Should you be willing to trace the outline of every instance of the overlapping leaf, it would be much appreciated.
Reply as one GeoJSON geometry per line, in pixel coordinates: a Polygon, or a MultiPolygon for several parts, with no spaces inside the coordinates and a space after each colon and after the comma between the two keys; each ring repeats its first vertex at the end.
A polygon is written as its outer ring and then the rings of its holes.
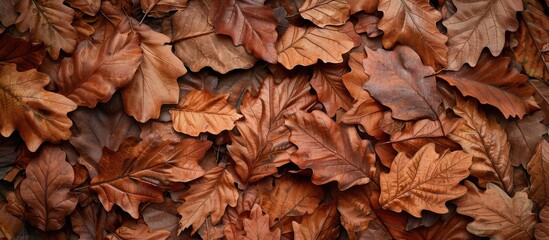
{"type": "Polygon", "coordinates": [[[352,98],[343,83],[342,78],[343,75],[346,71],[345,65],[341,64],[320,64],[315,69],[310,83],[317,93],[319,100],[324,105],[329,116],[335,115],[336,111],[341,108],[348,111],[351,108],[352,98]]]}
{"type": "Polygon", "coordinates": [[[300,14],[302,17],[311,21],[315,24],[320,27],[324,27],[327,25],[343,25],[349,18],[349,12],[351,7],[346,0],[305,0],[299,9],[300,14]]]}
{"type": "Polygon", "coordinates": [[[309,215],[303,219],[301,223],[294,222],[292,223],[294,231],[294,239],[299,240],[310,240],[333,239],[338,237],[340,229],[338,219],[339,221],[339,214],[337,210],[337,206],[335,202],[333,202],[327,205],[319,206],[317,210],[313,214],[309,215]]]}
{"type": "Polygon", "coordinates": [[[6,34],[0,36],[0,62],[15,63],[18,71],[24,71],[36,68],[42,64],[42,60],[45,56],[46,52],[44,47],[39,45],[34,45],[21,38],[13,38],[6,34]]]}
{"type": "Polygon", "coordinates": [[[530,198],[533,201],[541,207],[545,206],[549,198],[549,143],[543,139],[537,146],[534,154],[529,161],[527,168],[530,175],[530,181],[531,185],[528,194],[530,198]]]}
{"type": "Polygon", "coordinates": [[[521,120],[515,119],[507,123],[505,129],[508,136],[508,139],[511,145],[510,152],[510,160],[515,167],[520,164],[525,167],[526,167],[530,159],[535,152],[536,146],[542,139],[542,135],[547,131],[547,127],[540,123],[543,118],[543,113],[539,111],[534,114],[525,117],[521,120]]]}

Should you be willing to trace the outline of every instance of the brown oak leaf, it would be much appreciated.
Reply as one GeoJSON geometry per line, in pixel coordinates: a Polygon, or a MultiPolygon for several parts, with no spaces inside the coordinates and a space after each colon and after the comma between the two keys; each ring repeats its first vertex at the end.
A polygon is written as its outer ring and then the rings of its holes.
{"type": "Polygon", "coordinates": [[[542,112],[538,111],[532,115],[528,115],[521,120],[519,119],[513,119],[505,124],[505,130],[507,134],[509,142],[511,146],[510,151],[510,161],[515,166],[521,165],[526,168],[530,159],[536,151],[536,145],[543,139],[542,135],[547,131],[547,127],[540,123],[544,116],[542,112]]]}
{"type": "Polygon", "coordinates": [[[337,210],[337,205],[334,200],[329,204],[320,206],[316,209],[314,213],[305,217],[301,222],[302,223],[292,222],[294,233],[294,239],[299,240],[313,240],[332,239],[336,239],[339,235],[340,230],[339,219],[339,214],[337,210]]]}
{"type": "Polygon", "coordinates": [[[243,220],[243,227],[246,234],[243,239],[250,240],[256,240],[269,239],[276,240],[280,239],[280,229],[277,228],[273,231],[270,230],[269,219],[269,215],[263,213],[260,206],[258,204],[254,204],[250,212],[250,217],[243,220]]]}
{"type": "Polygon", "coordinates": [[[45,57],[46,51],[44,47],[40,45],[35,45],[28,42],[22,38],[13,38],[6,34],[2,34],[4,35],[0,35],[0,62],[15,63],[18,71],[24,71],[37,68],[41,65],[43,58],[45,57]]]}
{"type": "Polygon", "coordinates": [[[299,9],[299,11],[301,16],[306,19],[312,21],[316,25],[322,28],[328,25],[343,25],[349,18],[349,14],[351,7],[346,0],[305,0],[299,9]]]}
{"type": "Polygon", "coordinates": [[[342,192],[337,192],[337,209],[341,216],[341,223],[346,230],[351,240],[358,240],[370,227],[370,222],[377,218],[370,203],[370,199],[371,191],[367,185],[363,185],[354,187],[342,192]]]}
{"type": "Polygon", "coordinates": [[[111,240],[165,240],[170,236],[170,232],[166,230],[154,230],[150,228],[146,224],[137,222],[131,220],[127,220],[113,233],[108,235],[106,239],[111,240]]]}
{"type": "Polygon", "coordinates": [[[334,116],[337,110],[341,108],[348,111],[351,108],[353,100],[342,81],[342,77],[346,72],[346,68],[345,64],[341,63],[339,64],[319,64],[315,67],[312,78],[310,83],[315,90],[320,102],[322,102],[326,109],[326,111],[329,116],[334,116]]]}
{"type": "Polygon", "coordinates": [[[534,154],[529,161],[527,168],[528,172],[530,175],[530,181],[531,185],[528,192],[529,198],[541,207],[544,207],[549,199],[549,142],[542,140],[537,146],[534,154]]]}

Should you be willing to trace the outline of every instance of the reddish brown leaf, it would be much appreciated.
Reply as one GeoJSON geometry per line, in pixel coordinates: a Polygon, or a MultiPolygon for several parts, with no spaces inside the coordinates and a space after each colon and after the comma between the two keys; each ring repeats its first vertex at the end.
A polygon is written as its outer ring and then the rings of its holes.
{"type": "Polygon", "coordinates": [[[454,0],[453,2],[457,9],[457,12],[449,18],[443,21],[443,25],[448,29],[448,40],[447,44],[449,48],[448,55],[448,70],[458,70],[466,63],[473,67],[475,67],[483,49],[487,47],[493,56],[498,56],[501,52],[505,43],[505,31],[516,31],[518,27],[518,23],[516,19],[516,11],[523,11],[523,5],[521,0],[481,0],[473,2],[465,0],[454,0]]]}
{"type": "Polygon", "coordinates": [[[369,81],[364,84],[364,88],[377,100],[382,104],[391,108],[393,117],[402,120],[413,120],[423,118],[429,118],[433,120],[439,118],[438,108],[443,100],[436,90],[436,84],[434,76],[427,76],[433,73],[433,68],[423,65],[418,55],[410,48],[403,46],[398,46],[392,51],[388,51],[381,49],[375,51],[365,48],[368,56],[363,62],[365,71],[370,77],[369,81]]]}
{"type": "Polygon", "coordinates": [[[19,154],[19,147],[22,143],[19,137],[14,137],[6,138],[0,137],[0,179],[3,179],[7,173],[11,170],[15,162],[15,161],[19,154]]]}
{"type": "Polygon", "coordinates": [[[294,222],[292,223],[294,231],[294,239],[299,240],[311,240],[334,239],[338,237],[340,231],[339,218],[339,214],[337,210],[337,205],[334,201],[332,203],[318,207],[313,214],[307,216],[303,219],[301,223],[294,222]]]}
{"type": "Polygon", "coordinates": [[[348,4],[346,0],[304,0],[303,4],[299,9],[300,14],[302,17],[311,21],[319,27],[323,28],[327,25],[343,25],[349,18],[350,5],[348,4]]]}
{"type": "Polygon", "coordinates": [[[331,120],[325,113],[318,111],[314,111],[310,114],[303,111],[298,111],[287,119],[285,123],[291,131],[290,141],[298,146],[298,150],[291,155],[291,160],[302,169],[310,168],[313,172],[312,178],[312,182],[318,185],[325,184],[332,181],[337,181],[339,189],[343,191],[353,186],[366,184],[370,181],[370,177],[376,169],[374,168],[375,156],[371,143],[366,140],[361,140],[354,128],[350,127],[341,126],[331,120]]]}
{"type": "Polygon", "coordinates": [[[367,1],[359,0],[346,0],[347,2],[350,6],[351,8],[349,13],[354,14],[360,11],[364,11],[367,13],[371,13],[377,10],[378,2],[378,0],[371,0],[367,1]]]}
{"type": "Polygon", "coordinates": [[[466,180],[465,185],[468,189],[467,194],[455,201],[458,213],[473,217],[475,220],[467,225],[467,230],[478,236],[489,237],[496,239],[532,239],[535,225],[537,221],[536,215],[531,212],[533,204],[525,192],[519,192],[512,198],[507,195],[504,190],[491,183],[486,184],[486,191],[481,191],[472,183],[466,180]]]}
{"type": "Polygon", "coordinates": [[[214,95],[206,91],[195,91],[190,92],[179,104],[176,108],[171,109],[170,112],[175,130],[192,136],[197,136],[202,132],[209,132],[213,134],[218,134],[222,131],[232,129],[236,120],[242,117],[232,106],[228,104],[227,100],[229,96],[228,94],[218,95],[214,95]]]}
{"type": "Polygon", "coordinates": [[[2,34],[4,35],[0,35],[0,62],[15,63],[18,71],[24,71],[37,68],[42,64],[42,60],[45,56],[46,52],[43,46],[39,45],[35,45],[31,44],[24,39],[20,38],[13,38],[6,34],[2,34]]]}
{"type": "Polygon", "coordinates": [[[539,80],[535,79],[530,79],[529,81],[530,85],[534,88],[535,92],[534,97],[536,101],[540,107],[545,116],[543,123],[544,124],[549,124],[549,85],[539,80]]]}
{"type": "Polygon", "coordinates": [[[58,59],[61,49],[68,53],[72,53],[76,47],[76,43],[77,34],[75,30],[71,25],[74,15],[74,10],[63,4],[63,0],[20,0],[15,6],[17,11],[21,13],[17,20],[17,30],[24,33],[29,27],[32,40],[46,45],[49,54],[54,60],[58,59]]]}
{"type": "Polygon", "coordinates": [[[407,124],[405,128],[401,131],[398,131],[392,134],[390,138],[391,142],[398,142],[405,141],[413,139],[422,138],[429,138],[444,137],[449,133],[455,130],[459,125],[463,124],[463,120],[456,118],[449,118],[444,112],[440,116],[440,121],[435,121],[427,119],[423,119],[416,122],[407,124]]]}
{"type": "Polygon", "coordinates": [[[15,239],[24,223],[24,221],[11,214],[8,209],[9,204],[6,202],[0,202],[0,217],[2,220],[0,223],[0,238],[3,239],[15,239]]]}
{"type": "Polygon", "coordinates": [[[353,104],[352,108],[343,115],[340,120],[344,123],[351,124],[361,124],[364,128],[367,133],[377,139],[382,139],[387,135],[379,128],[378,124],[383,117],[386,108],[381,105],[373,99],[369,99],[367,100],[359,100],[353,104]]]}
{"type": "Polygon", "coordinates": [[[549,207],[545,207],[541,210],[540,215],[541,223],[536,224],[534,234],[536,239],[546,240],[549,239],[549,228],[548,224],[549,216],[549,207]]]}
{"type": "Polygon", "coordinates": [[[379,29],[384,31],[382,45],[387,49],[393,48],[397,42],[410,47],[418,54],[425,65],[431,67],[436,70],[443,68],[447,65],[447,56],[448,48],[445,44],[448,38],[437,29],[436,24],[441,18],[441,14],[430,5],[428,1],[416,0],[380,0],[378,10],[384,12],[383,18],[379,22],[379,29]]]}
{"type": "Polygon", "coordinates": [[[182,217],[179,223],[179,233],[190,226],[192,226],[192,234],[194,234],[206,219],[210,215],[213,224],[217,224],[224,213],[227,205],[234,207],[236,206],[239,193],[234,185],[234,180],[231,174],[223,167],[214,167],[207,172],[204,176],[190,183],[190,189],[181,195],[179,198],[185,201],[177,210],[182,217]]]}
{"type": "Polygon", "coordinates": [[[358,239],[372,226],[368,225],[377,217],[374,212],[370,204],[369,197],[371,194],[368,188],[365,184],[364,186],[357,186],[343,192],[338,192],[337,199],[337,209],[341,215],[341,223],[346,229],[350,239],[354,240],[358,239]]]}
{"type": "Polygon", "coordinates": [[[99,205],[96,203],[92,203],[84,207],[77,207],[72,213],[70,217],[73,231],[77,234],[81,240],[92,240],[97,239],[96,230],[97,225],[98,221],[99,205]]]}
{"type": "Polygon", "coordinates": [[[270,74],[269,70],[260,64],[256,64],[253,68],[245,70],[236,70],[223,76],[220,80],[218,85],[215,91],[218,94],[229,93],[228,102],[236,108],[240,109],[245,96],[246,92],[250,92],[250,95],[254,97],[258,97],[261,86],[263,82],[270,74]]]}
{"type": "Polygon", "coordinates": [[[249,240],[256,240],[269,239],[276,240],[280,239],[280,229],[275,229],[275,231],[271,231],[269,227],[269,215],[263,213],[260,206],[255,203],[250,212],[250,217],[243,220],[243,225],[245,233],[244,239],[249,240]]]}
{"type": "Polygon", "coordinates": [[[335,115],[336,111],[341,108],[348,111],[351,107],[353,100],[343,83],[342,76],[346,72],[346,68],[345,64],[320,64],[315,67],[312,79],[310,83],[317,93],[319,101],[322,102],[326,109],[327,114],[331,116],[335,115]]]}
{"type": "Polygon", "coordinates": [[[232,144],[227,146],[231,156],[236,163],[236,171],[243,182],[255,182],[266,176],[276,173],[278,167],[290,161],[290,156],[289,151],[293,148],[289,140],[289,131],[284,124],[284,116],[292,114],[299,110],[306,110],[312,107],[316,102],[315,96],[309,93],[311,88],[308,81],[307,76],[302,73],[296,75],[289,79],[284,79],[277,85],[273,77],[269,77],[264,81],[257,98],[252,97],[250,93],[247,93],[240,109],[244,119],[239,120],[235,123],[241,135],[231,134],[232,144]]]}
{"type": "Polygon", "coordinates": [[[49,82],[49,78],[46,74],[40,73],[35,70],[30,70],[23,72],[17,72],[15,64],[0,65],[0,107],[3,111],[3,115],[0,119],[0,133],[6,137],[11,135],[14,130],[18,130],[30,151],[36,151],[43,141],[57,142],[68,139],[71,133],[69,128],[73,124],[65,114],[76,109],[76,105],[69,99],[62,95],[47,91],[43,89],[49,82]]]}
{"type": "Polygon", "coordinates": [[[65,161],[66,155],[61,149],[51,146],[47,146],[43,148],[38,156],[30,162],[26,169],[26,179],[22,181],[20,190],[21,192],[21,197],[27,205],[26,214],[26,219],[34,226],[44,231],[59,230],[65,223],[65,217],[73,211],[77,203],[77,196],[69,191],[74,179],[74,173],[70,164],[65,161]]]}
{"type": "MultiPolygon", "coordinates": [[[[15,5],[17,4],[18,0],[8,0],[0,2],[0,28],[4,27],[8,27],[12,25],[16,22],[18,15],[15,9],[15,5]]],[[[0,30],[1,34],[2,30],[0,30]]]]}
{"type": "Polygon", "coordinates": [[[209,18],[215,28],[216,33],[223,34],[231,36],[234,44],[239,45],[243,44],[247,51],[251,53],[256,57],[271,63],[276,63],[277,59],[275,47],[275,43],[278,33],[274,30],[277,26],[277,22],[272,9],[264,5],[264,0],[213,0],[209,15],[209,18]]]}
{"type": "Polygon", "coordinates": [[[146,224],[142,223],[137,223],[131,220],[123,222],[125,223],[121,226],[115,231],[113,235],[106,236],[108,240],[116,240],[120,239],[125,240],[162,240],[166,239],[170,236],[170,232],[166,230],[154,230],[149,228],[146,224]]]}
{"type": "Polygon", "coordinates": [[[527,167],[528,171],[530,175],[530,181],[531,185],[528,193],[529,197],[533,201],[541,207],[544,207],[549,199],[549,143],[543,139],[537,146],[534,154],[530,160],[527,167]]]}
{"type": "Polygon", "coordinates": [[[110,211],[115,203],[137,220],[139,216],[138,206],[142,202],[163,202],[163,189],[170,189],[175,182],[187,182],[204,175],[204,170],[198,165],[198,161],[203,157],[207,149],[211,146],[211,142],[192,139],[185,139],[181,141],[167,140],[161,140],[159,133],[154,133],[139,142],[134,138],[128,138],[116,153],[105,148],[99,164],[98,176],[92,179],[90,187],[93,191],[97,192],[100,200],[106,210],[110,211]]]}
{"type": "Polygon", "coordinates": [[[101,44],[94,44],[89,40],[83,41],[78,47],[72,57],[63,59],[58,73],[58,77],[56,82],[61,94],[66,96],[80,106],[95,107],[98,102],[107,102],[112,96],[116,90],[130,82],[137,69],[142,59],[142,51],[139,47],[139,38],[134,34],[123,34],[116,31],[110,36],[104,36],[107,38],[102,40],[101,44]]]}
{"type": "Polygon", "coordinates": [[[67,3],[72,7],[78,9],[86,14],[91,16],[95,16],[99,10],[101,5],[101,1],[89,0],[68,0],[67,3]]]}
{"type": "Polygon", "coordinates": [[[526,168],[528,162],[535,152],[536,146],[542,139],[542,135],[547,131],[547,127],[540,123],[543,118],[543,113],[539,111],[534,114],[524,117],[522,120],[518,119],[513,119],[506,123],[505,130],[507,134],[509,142],[511,146],[510,151],[510,161],[515,166],[521,165],[526,168]]]}
{"type": "Polygon", "coordinates": [[[183,10],[187,5],[187,0],[141,0],[140,5],[143,12],[149,16],[156,17],[163,17],[168,13],[172,11],[179,10],[183,10]]]}
{"type": "Polygon", "coordinates": [[[357,100],[362,99],[371,99],[370,94],[364,90],[363,85],[369,80],[369,76],[365,73],[363,64],[362,63],[366,56],[365,52],[350,52],[349,57],[348,64],[352,71],[346,73],[342,75],[342,81],[344,85],[347,89],[349,93],[353,98],[357,100]]]}
{"type": "Polygon", "coordinates": [[[446,72],[437,75],[453,86],[456,86],[464,96],[472,96],[479,100],[482,104],[489,104],[498,108],[507,118],[516,116],[522,118],[527,112],[533,108],[526,100],[533,94],[533,89],[525,83],[529,80],[526,76],[521,74],[515,69],[509,66],[511,59],[504,57],[495,58],[486,53],[480,57],[478,66],[475,67],[463,66],[459,72],[446,72]]]}
{"type": "Polygon", "coordinates": [[[380,203],[384,209],[390,209],[397,212],[404,210],[408,212],[412,215],[419,218],[422,210],[428,210],[437,213],[444,213],[448,212],[445,202],[462,196],[466,193],[466,189],[458,183],[469,175],[468,169],[471,165],[472,156],[461,151],[437,153],[434,144],[430,143],[421,148],[411,159],[402,153],[398,154],[393,162],[389,173],[381,173],[381,188],[380,203]]]}

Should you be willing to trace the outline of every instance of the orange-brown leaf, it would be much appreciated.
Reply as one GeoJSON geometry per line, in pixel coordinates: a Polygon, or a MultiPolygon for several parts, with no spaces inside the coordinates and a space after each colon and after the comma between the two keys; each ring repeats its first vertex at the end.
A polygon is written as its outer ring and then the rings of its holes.
{"type": "Polygon", "coordinates": [[[530,175],[530,182],[531,186],[528,192],[529,198],[541,207],[544,207],[549,199],[549,143],[543,139],[537,146],[534,154],[530,160],[527,167],[528,172],[530,175]]]}
{"type": "Polygon", "coordinates": [[[95,16],[99,10],[101,5],[101,1],[91,0],[67,0],[66,2],[72,7],[78,9],[86,14],[91,16],[95,16]]]}
{"type": "Polygon", "coordinates": [[[328,115],[331,116],[335,115],[336,111],[341,108],[347,110],[351,107],[353,100],[342,81],[342,76],[346,71],[346,66],[343,64],[320,64],[315,67],[312,79],[310,83],[315,90],[318,96],[320,102],[322,102],[328,115]]]}
{"type": "Polygon", "coordinates": [[[549,85],[539,80],[535,79],[530,79],[529,81],[530,85],[534,88],[535,92],[534,93],[534,98],[538,104],[540,108],[544,114],[544,119],[543,124],[549,124],[549,85]]]}
{"type": "Polygon", "coordinates": [[[380,184],[381,188],[380,203],[384,209],[390,209],[397,212],[404,210],[408,212],[412,215],[419,218],[422,210],[428,210],[437,213],[444,213],[449,212],[444,202],[463,196],[467,190],[463,186],[459,185],[460,181],[469,176],[468,168],[471,166],[472,156],[461,151],[456,151],[452,152],[446,151],[440,154],[435,151],[435,144],[429,143],[420,149],[411,159],[403,153],[399,153],[393,162],[389,173],[381,173],[381,180],[380,184]]]}
{"type": "Polygon", "coordinates": [[[131,220],[127,220],[111,235],[107,236],[107,239],[117,240],[121,239],[122,240],[165,240],[170,236],[170,232],[166,230],[160,229],[162,230],[154,230],[150,228],[146,224],[142,223],[138,223],[131,220]]]}
{"type": "Polygon", "coordinates": [[[304,0],[303,4],[299,9],[300,15],[304,18],[311,21],[316,25],[322,28],[328,25],[343,25],[349,18],[350,6],[346,0],[304,0]]]}
{"type": "Polygon", "coordinates": [[[474,218],[475,220],[467,225],[467,230],[477,236],[490,237],[494,239],[533,239],[534,227],[537,221],[536,215],[531,212],[533,204],[525,192],[517,192],[513,198],[508,196],[504,190],[491,183],[486,184],[486,191],[481,191],[472,183],[466,180],[465,185],[467,188],[467,194],[455,201],[457,207],[457,212],[474,218]]]}
{"type": "Polygon", "coordinates": [[[26,169],[26,178],[21,183],[20,189],[21,193],[21,197],[27,205],[26,214],[26,219],[33,225],[43,231],[48,231],[57,230],[64,226],[66,217],[74,210],[78,201],[77,195],[69,191],[71,187],[74,179],[74,173],[70,164],[65,161],[66,155],[60,148],[49,146],[45,146],[41,151],[39,155],[30,162],[26,169]]]}
{"type": "Polygon", "coordinates": [[[232,129],[236,120],[242,117],[227,101],[229,95],[227,94],[214,95],[206,91],[200,91],[194,90],[185,96],[185,97],[176,108],[170,109],[170,112],[175,130],[192,136],[197,136],[202,132],[209,132],[213,134],[218,134],[222,131],[232,129]]]}
{"type": "Polygon", "coordinates": [[[341,216],[341,223],[346,229],[350,239],[355,240],[360,238],[366,231],[369,227],[369,223],[377,217],[374,213],[369,199],[371,194],[367,186],[357,186],[342,192],[338,192],[337,197],[337,208],[341,216]]]}
{"type": "Polygon", "coordinates": [[[354,127],[341,126],[333,121],[324,113],[320,111],[314,111],[310,113],[299,111],[286,119],[286,124],[291,132],[290,141],[298,146],[298,150],[291,155],[291,160],[302,169],[310,168],[313,172],[312,178],[312,182],[318,185],[325,184],[332,181],[337,181],[339,189],[343,191],[353,186],[367,184],[370,180],[370,176],[373,175],[374,169],[375,156],[371,143],[366,140],[361,140],[354,127]]]}
{"type": "Polygon", "coordinates": [[[530,159],[536,151],[536,145],[543,139],[542,135],[547,132],[547,127],[539,122],[544,118],[542,111],[539,111],[534,114],[526,116],[522,119],[513,119],[506,123],[505,129],[511,146],[510,151],[510,161],[515,166],[521,165],[526,168],[530,159]]]}
{"type": "Polygon", "coordinates": [[[35,70],[30,70],[23,72],[17,72],[15,64],[10,64],[6,65],[0,65],[0,100],[0,108],[4,112],[0,120],[0,133],[6,137],[11,135],[13,131],[18,130],[26,144],[28,149],[34,152],[44,141],[57,142],[68,139],[71,133],[69,128],[73,125],[71,121],[65,114],[76,109],[76,105],[69,99],[62,95],[44,90],[43,87],[48,84],[49,78],[46,74],[40,73],[35,70]]]}
{"type": "Polygon", "coordinates": [[[18,71],[24,71],[32,69],[37,68],[41,65],[42,61],[45,56],[46,52],[44,47],[40,45],[34,45],[28,42],[22,38],[13,38],[6,34],[0,35],[0,62],[15,63],[18,71]]]}
{"type": "Polygon", "coordinates": [[[313,214],[306,216],[300,223],[294,222],[292,223],[294,231],[294,239],[299,240],[312,240],[335,239],[339,236],[340,229],[339,218],[339,214],[337,210],[337,205],[334,200],[330,204],[321,206],[318,207],[313,214]]]}
{"type": "Polygon", "coordinates": [[[269,239],[276,240],[280,239],[280,229],[275,229],[275,231],[271,231],[269,225],[270,227],[269,220],[269,215],[263,213],[260,206],[258,204],[254,204],[250,212],[250,217],[243,220],[243,225],[245,233],[244,239],[249,240],[258,240],[269,239]]]}
{"type": "Polygon", "coordinates": [[[534,234],[536,239],[542,240],[546,240],[549,239],[549,206],[545,206],[541,211],[539,216],[541,221],[541,223],[536,224],[534,234]]]}

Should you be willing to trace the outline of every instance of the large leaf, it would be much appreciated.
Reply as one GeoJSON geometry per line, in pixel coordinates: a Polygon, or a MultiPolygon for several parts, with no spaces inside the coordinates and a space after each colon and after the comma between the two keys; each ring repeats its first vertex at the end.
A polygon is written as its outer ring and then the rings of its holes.
{"type": "Polygon", "coordinates": [[[502,189],[495,185],[490,183],[486,184],[486,191],[481,191],[472,183],[466,180],[465,185],[467,188],[467,194],[455,201],[457,207],[457,212],[474,218],[475,220],[467,225],[467,230],[478,236],[490,237],[493,239],[533,239],[533,235],[534,227],[537,221],[536,215],[531,212],[533,204],[525,192],[519,192],[512,198],[507,195],[502,189]]]}
{"type": "Polygon", "coordinates": [[[239,45],[243,44],[247,51],[252,53],[256,57],[271,63],[276,63],[277,59],[275,47],[275,43],[278,35],[275,29],[278,23],[272,9],[264,5],[264,0],[213,0],[209,15],[209,18],[215,28],[216,33],[221,34],[225,34],[231,36],[235,45],[239,45]]]}
{"type": "Polygon", "coordinates": [[[424,64],[437,70],[443,68],[447,65],[447,57],[448,47],[445,45],[448,38],[437,29],[436,24],[442,18],[440,13],[431,6],[428,1],[420,0],[380,0],[378,10],[384,12],[383,18],[379,22],[378,28],[384,31],[382,44],[387,49],[393,48],[398,43],[411,47],[415,52],[419,54],[424,64]]]}
{"type": "Polygon", "coordinates": [[[115,203],[134,218],[139,218],[139,202],[163,202],[163,189],[171,189],[176,182],[187,182],[204,175],[204,170],[198,165],[198,161],[202,158],[211,145],[211,142],[188,138],[180,141],[170,140],[162,140],[158,133],[152,133],[140,142],[133,138],[128,138],[116,153],[105,148],[99,164],[98,176],[92,179],[90,188],[99,194],[99,199],[107,211],[111,210],[115,203]]]}
{"type": "Polygon", "coordinates": [[[508,192],[510,192],[513,186],[513,176],[511,163],[509,159],[510,144],[507,140],[507,136],[504,130],[497,123],[492,116],[487,117],[485,113],[478,108],[477,103],[473,100],[466,101],[457,97],[457,104],[454,108],[454,112],[465,120],[465,124],[461,125],[447,137],[461,145],[464,151],[474,156],[472,165],[470,169],[472,176],[478,177],[480,186],[483,187],[489,182],[493,182],[508,192]]]}
{"type": "Polygon", "coordinates": [[[528,191],[529,198],[541,207],[545,206],[549,198],[549,143],[543,139],[537,146],[534,154],[530,160],[527,167],[528,171],[530,175],[530,182],[531,184],[529,192],[528,191]]]}
{"type": "Polygon", "coordinates": [[[318,96],[320,102],[322,102],[326,109],[327,114],[331,116],[335,115],[336,111],[341,108],[348,111],[351,107],[353,100],[342,81],[342,77],[346,70],[346,66],[343,64],[319,64],[314,70],[313,76],[310,83],[315,90],[318,96]]]}
{"type": "Polygon", "coordinates": [[[242,181],[247,182],[255,182],[266,176],[276,173],[278,167],[290,161],[290,155],[288,151],[292,149],[292,145],[289,141],[289,131],[284,124],[284,116],[292,114],[299,110],[307,110],[313,106],[316,102],[316,97],[309,92],[311,88],[306,75],[301,73],[284,80],[277,84],[272,76],[264,80],[257,98],[253,97],[250,93],[246,93],[243,103],[240,109],[244,119],[239,120],[235,123],[241,135],[231,134],[232,144],[227,146],[232,159],[237,163],[235,168],[242,181]]]}
{"type": "Polygon", "coordinates": [[[51,57],[56,61],[59,56],[61,49],[68,53],[72,53],[76,46],[77,31],[71,25],[74,15],[74,10],[63,4],[63,0],[20,0],[16,6],[17,11],[21,13],[17,20],[17,31],[24,32],[30,28],[30,33],[33,40],[45,44],[51,57]]]}
{"type": "Polygon", "coordinates": [[[116,90],[130,82],[142,60],[142,51],[139,45],[139,39],[135,34],[121,33],[114,31],[114,33],[102,40],[101,44],[94,44],[89,40],[81,42],[72,57],[63,59],[58,74],[56,83],[60,91],[59,92],[75,102],[78,106],[95,107],[98,102],[107,102],[112,96],[116,90]]]}
{"type": "Polygon", "coordinates": [[[173,16],[171,25],[173,33],[172,41],[175,46],[175,53],[183,62],[188,67],[195,73],[204,67],[209,66],[216,71],[222,73],[226,73],[231,70],[239,68],[251,68],[255,62],[255,58],[245,50],[244,46],[234,46],[229,36],[216,35],[214,26],[208,22],[208,16],[212,0],[203,0],[199,1],[191,1],[185,10],[179,11],[173,16]]]}
{"type": "Polygon", "coordinates": [[[40,67],[42,60],[45,56],[46,52],[44,47],[40,45],[34,45],[28,42],[22,38],[13,38],[6,34],[2,34],[4,35],[0,35],[0,62],[15,63],[18,71],[24,71],[40,67]]]}
{"type": "Polygon", "coordinates": [[[460,181],[469,176],[468,168],[472,165],[472,156],[461,151],[450,152],[446,151],[440,154],[435,151],[435,144],[429,143],[420,149],[411,159],[403,153],[399,153],[392,163],[391,168],[389,173],[381,173],[381,180],[380,184],[381,188],[380,203],[384,209],[390,209],[397,212],[404,210],[408,212],[412,215],[419,218],[422,210],[428,210],[437,213],[444,213],[449,212],[444,202],[463,196],[467,190],[463,186],[459,185],[460,181]]]}
{"type": "Polygon", "coordinates": [[[193,90],[181,101],[177,107],[170,110],[175,130],[192,136],[197,136],[202,132],[209,132],[213,134],[218,134],[222,131],[232,129],[236,120],[242,117],[227,101],[229,94],[215,95],[205,91],[199,91],[193,90]]]}
{"type": "Polygon", "coordinates": [[[471,67],[475,67],[482,51],[486,46],[494,56],[498,56],[501,52],[505,44],[505,31],[516,31],[518,27],[518,23],[516,19],[516,11],[523,11],[523,5],[521,0],[481,0],[472,2],[467,0],[454,0],[453,2],[457,9],[456,13],[442,23],[448,31],[448,70],[459,70],[463,64],[468,63],[471,67]]]}
{"type": "Polygon", "coordinates": [[[65,161],[66,155],[59,147],[47,146],[43,148],[38,156],[30,162],[26,169],[26,178],[21,183],[20,190],[23,201],[27,204],[26,214],[26,219],[33,225],[43,231],[57,230],[64,226],[65,222],[65,217],[75,209],[78,199],[76,194],[70,193],[70,189],[74,180],[74,173],[70,164],[65,161]]]}
{"type": "Polygon", "coordinates": [[[298,146],[298,150],[291,155],[291,160],[302,169],[310,168],[313,172],[312,178],[312,182],[319,185],[333,181],[337,181],[340,190],[346,190],[353,186],[365,184],[370,181],[370,176],[373,175],[374,169],[375,156],[372,145],[366,140],[361,140],[354,128],[350,127],[341,126],[329,118],[325,113],[318,111],[307,113],[303,111],[299,111],[288,118],[285,122],[291,132],[290,141],[298,146]]]}
{"type": "Polygon", "coordinates": [[[349,18],[349,14],[351,6],[347,2],[346,0],[305,0],[299,9],[300,14],[302,17],[311,21],[318,26],[323,28],[327,25],[343,25],[349,18]]]}
{"type": "Polygon", "coordinates": [[[339,236],[340,229],[339,222],[339,214],[337,210],[337,204],[333,201],[327,205],[319,206],[317,210],[313,214],[309,215],[302,220],[301,223],[294,222],[292,223],[294,231],[294,239],[299,240],[312,240],[335,239],[339,236]]]}
{"type": "Polygon", "coordinates": [[[516,34],[518,45],[512,49],[517,62],[522,65],[526,74],[532,77],[539,78],[549,85],[549,51],[546,47],[549,42],[549,19],[544,13],[544,8],[540,5],[538,1],[529,1],[525,1],[525,8],[519,16],[519,28],[516,34]]]}
{"type": "Polygon", "coordinates": [[[342,55],[350,50],[354,45],[352,39],[347,35],[333,28],[325,28],[311,27],[305,28],[291,25],[277,41],[276,46],[278,54],[278,62],[288,69],[292,69],[297,65],[307,66],[315,64],[319,59],[326,63],[339,63],[343,61],[342,55]]]}
{"type": "Polygon", "coordinates": [[[542,111],[539,111],[534,114],[525,117],[521,120],[517,119],[513,119],[506,124],[505,130],[508,136],[508,139],[511,145],[510,152],[510,160],[514,166],[521,165],[526,168],[528,162],[535,152],[536,146],[542,139],[542,135],[547,132],[547,127],[539,122],[544,118],[542,111]]]}
{"type": "Polygon", "coordinates": [[[522,118],[531,108],[526,100],[532,95],[533,89],[526,84],[528,80],[527,76],[521,74],[515,69],[509,66],[511,59],[504,57],[495,58],[486,53],[479,58],[479,64],[475,67],[463,66],[459,72],[443,72],[437,76],[441,78],[453,86],[456,86],[464,96],[472,96],[479,100],[482,104],[489,104],[498,108],[506,118],[515,116],[522,118]]]}
{"type": "Polygon", "coordinates": [[[18,130],[30,151],[36,151],[43,141],[57,142],[68,139],[71,133],[69,128],[72,124],[71,120],[65,114],[76,109],[76,105],[69,99],[62,95],[44,90],[43,87],[48,84],[49,78],[46,74],[40,73],[35,70],[30,70],[23,72],[17,72],[15,64],[10,64],[6,65],[0,65],[0,108],[4,112],[0,120],[0,133],[6,137],[11,135],[14,130],[18,130]]]}
{"type": "Polygon", "coordinates": [[[217,224],[224,213],[227,205],[233,207],[237,206],[238,192],[234,184],[234,180],[231,174],[223,167],[214,167],[207,172],[204,176],[197,180],[190,183],[190,189],[181,195],[179,198],[185,201],[177,210],[182,217],[179,223],[179,233],[190,226],[193,226],[192,234],[194,234],[206,219],[210,216],[213,224],[217,224]]]}
{"type": "Polygon", "coordinates": [[[391,108],[393,117],[402,120],[413,120],[423,118],[429,118],[433,120],[438,119],[438,107],[442,102],[442,98],[436,90],[436,84],[434,76],[427,76],[433,73],[433,68],[423,65],[420,58],[410,47],[398,46],[394,50],[390,51],[379,49],[375,51],[365,48],[368,56],[363,62],[365,71],[371,78],[364,84],[364,88],[377,100],[382,104],[391,108]]]}

